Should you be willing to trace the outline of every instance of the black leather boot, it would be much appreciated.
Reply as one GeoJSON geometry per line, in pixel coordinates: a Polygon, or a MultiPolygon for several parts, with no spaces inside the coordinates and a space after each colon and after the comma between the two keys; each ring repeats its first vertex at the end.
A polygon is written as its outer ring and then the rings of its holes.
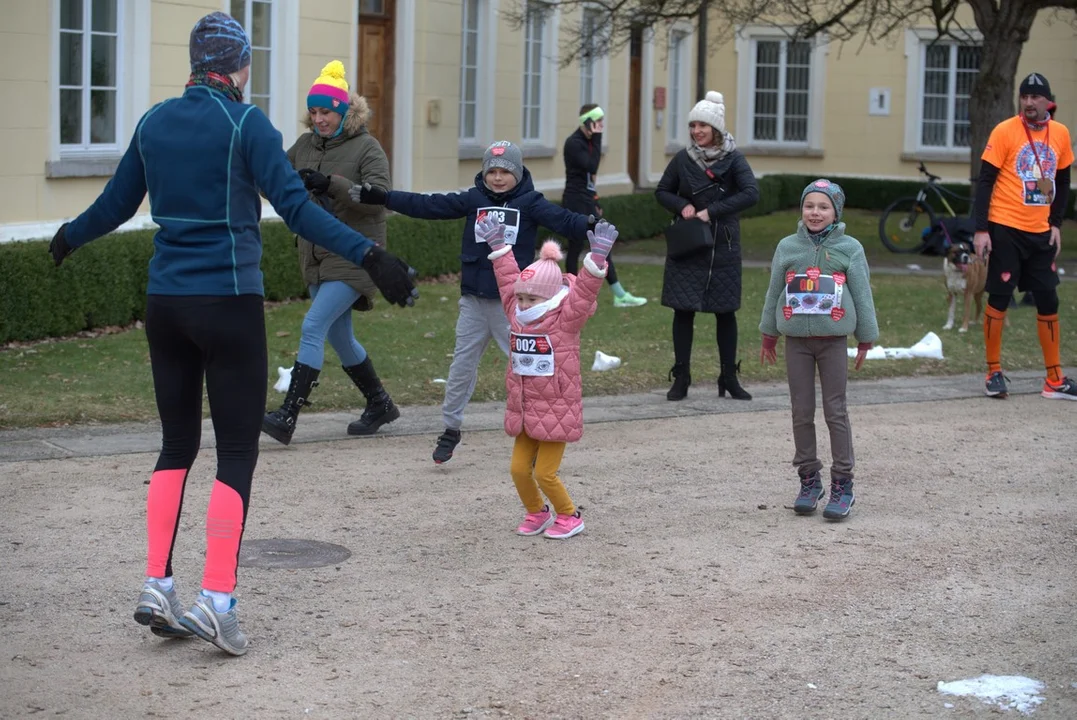
{"type": "Polygon", "coordinates": [[[673,381],[673,384],[667,393],[667,400],[672,401],[677,401],[682,400],[687,396],[688,388],[691,384],[690,367],[688,364],[677,363],[670,369],[669,379],[673,381]]]}
{"type": "Polygon", "coordinates": [[[369,356],[359,365],[343,367],[344,371],[355,384],[367,400],[367,405],[360,419],[349,424],[347,430],[348,435],[372,435],[383,425],[400,418],[400,412],[380,382],[369,356]]]}
{"type": "Polygon", "coordinates": [[[740,362],[728,365],[723,364],[722,369],[717,381],[720,397],[724,397],[728,391],[732,399],[743,400],[751,400],[752,396],[740,386],[737,376],[740,371],[740,362]]]}
{"type": "Polygon", "coordinates": [[[290,444],[295,428],[298,416],[303,406],[311,404],[309,400],[310,393],[317,383],[320,370],[297,362],[293,367],[289,388],[284,401],[280,408],[265,415],[261,430],[286,446],[290,444]]]}

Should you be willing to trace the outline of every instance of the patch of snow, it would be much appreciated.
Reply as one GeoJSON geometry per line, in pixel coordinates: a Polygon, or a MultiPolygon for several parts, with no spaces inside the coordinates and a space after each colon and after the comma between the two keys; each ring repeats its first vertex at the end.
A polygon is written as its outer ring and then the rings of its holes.
{"type": "Polygon", "coordinates": [[[608,355],[599,350],[596,350],[594,362],[592,366],[592,371],[605,371],[618,368],[621,364],[621,358],[608,355]]]}
{"type": "Polygon", "coordinates": [[[284,393],[289,389],[291,377],[292,368],[278,367],[279,380],[272,386],[277,392],[284,393]]]}
{"type": "MultiPolygon", "coordinates": [[[[878,346],[871,348],[865,358],[869,360],[890,359],[905,359],[918,358],[943,359],[941,338],[933,332],[928,332],[922,339],[910,348],[889,348],[878,346]]],[[[848,348],[848,356],[851,358],[856,356],[857,348],[848,348]]]]}
{"type": "Polygon", "coordinates": [[[950,682],[938,682],[937,690],[944,695],[973,696],[988,704],[995,704],[1002,709],[1014,709],[1024,714],[1031,714],[1044,699],[1040,694],[1044,689],[1044,683],[1024,676],[998,676],[985,674],[980,677],[950,682]]]}

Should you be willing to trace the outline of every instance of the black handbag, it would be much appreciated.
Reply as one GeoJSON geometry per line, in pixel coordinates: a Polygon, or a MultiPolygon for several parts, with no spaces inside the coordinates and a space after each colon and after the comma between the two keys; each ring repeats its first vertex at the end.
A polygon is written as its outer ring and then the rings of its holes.
{"type": "Polygon", "coordinates": [[[714,248],[714,236],[710,223],[706,223],[696,219],[678,219],[665,229],[665,233],[667,248],[667,257],[673,260],[679,260],[705,249],[714,248]]]}
{"type": "MultiPolygon", "coordinates": [[[[687,219],[677,216],[665,231],[667,246],[667,257],[673,260],[679,260],[702,250],[713,248],[715,243],[714,232],[714,217],[708,224],[696,219],[687,219]]],[[[724,178],[713,172],[710,167],[703,171],[711,182],[707,185],[692,192],[693,200],[699,195],[716,190],[720,196],[725,194],[724,178]]]]}

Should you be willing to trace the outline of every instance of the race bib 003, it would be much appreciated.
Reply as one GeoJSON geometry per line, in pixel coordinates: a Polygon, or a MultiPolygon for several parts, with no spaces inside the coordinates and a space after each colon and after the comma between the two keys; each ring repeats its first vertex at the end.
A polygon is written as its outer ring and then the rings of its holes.
{"type": "Polygon", "coordinates": [[[796,315],[844,315],[841,304],[845,281],[845,276],[842,272],[831,275],[820,274],[818,268],[809,268],[808,273],[800,274],[789,271],[786,276],[786,301],[784,310],[787,316],[796,315]]]}
{"type": "Polygon", "coordinates": [[[534,335],[510,333],[510,360],[512,371],[516,374],[524,376],[553,376],[555,371],[554,352],[548,335],[534,335]]]}
{"type": "MultiPolygon", "coordinates": [[[[519,233],[520,215],[519,210],[505,207],[485,207],[478,210],[476,216],[476,231],[478,230],[478,222],[482,220],[489,213],[500,222],[506,226],[505,237],[506,244],[511,245],[515,244],[519,233]]],[[[479,240],[476,232],[476,242],[481,243],[484,241],[479,240]]]]}

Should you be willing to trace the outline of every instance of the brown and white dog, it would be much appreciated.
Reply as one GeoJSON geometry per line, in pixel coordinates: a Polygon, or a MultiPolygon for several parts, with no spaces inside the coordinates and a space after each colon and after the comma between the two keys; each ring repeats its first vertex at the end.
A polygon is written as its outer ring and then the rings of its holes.
{"type": "Polygon", "coordinates": [[[987,270],[985,260],[977,255],[969,242],[959,241],[950,246],[943,260],[943,268],[949,308],[947,321],[942,329],[949,330],[953,328],[956,304],[958,297],[963,297],[964,309],[963,323],[958,332],[967,332],[971,320],[974,325],[982,315],[983,296],[985,289],[987,270]],[[975,316],[969,317],[973,301],[975,301],[975,316]]]}

